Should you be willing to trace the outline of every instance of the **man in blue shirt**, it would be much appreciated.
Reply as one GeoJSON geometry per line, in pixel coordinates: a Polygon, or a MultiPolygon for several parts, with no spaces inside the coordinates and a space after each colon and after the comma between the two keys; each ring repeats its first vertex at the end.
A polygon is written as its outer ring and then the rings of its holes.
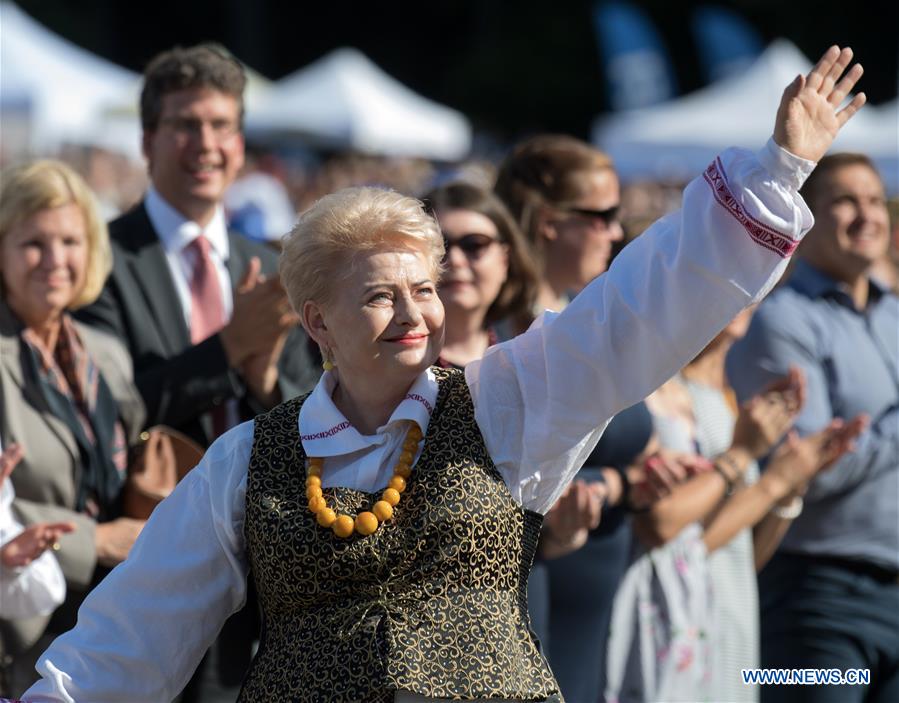
{"type": "Polygon", "coordinates": [[[838,154],[824,158],[801,190],[816,220],[799,251],[800,258],[787,282],[762,303],[747,335],[728,356],[727,374],[742,401],[796,364],[804,371],[808,384],[807,401],[795,427],[802,433],[815,432],[835,418],[849,420],[862,412],[870,418],[870,427],[857,439],[855,450],[812,481],[804,498],[804,510],[791,523],[777,554],[760,574],[762,667],[776,668],[870,669],[871,685],[809,686],[765,686],[761,701],[840,701],[899,701],[899,412],[899,297],[870,277],[872,267],[888,248],[889,228],[883,183],[869,158],[855,154],[838,154]]]}

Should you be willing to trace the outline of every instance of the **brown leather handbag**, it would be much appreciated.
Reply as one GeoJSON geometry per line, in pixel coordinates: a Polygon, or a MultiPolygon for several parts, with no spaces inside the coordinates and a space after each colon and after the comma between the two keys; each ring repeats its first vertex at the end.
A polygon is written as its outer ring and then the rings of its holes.
{"type": "Polygon", "coordinates": [[[179,481],[199,462],[203,455],[203,449],[186,435],[169,427],[160,425],[141,432],[139,444],[132,449],[123,499],[124,515],[137,519],[147,519],[158,504],[172,492],[179,481]]]}

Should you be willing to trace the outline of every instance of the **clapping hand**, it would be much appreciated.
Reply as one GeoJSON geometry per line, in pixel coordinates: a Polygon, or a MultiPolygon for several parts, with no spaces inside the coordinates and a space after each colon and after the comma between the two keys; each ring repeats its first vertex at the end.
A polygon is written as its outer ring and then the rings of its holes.
{"type": "Polygon", "coordinates": [[[220,334],[230,365],[238,369],[252,356],[269,356],[280,340],[299,320],[298,316],[292,311],[285,291],[278,276],[268,277],[261,273],[261,265],[258,258],[253,257],[234,293],[233,313],[230,321],[222,330],[220,334]]]}
{"type": "Polygon", "coordinates": [[[797,367],[791,367],[787,375],[773,382],[761,393],[749,400],[741,406],[735,426],[732,446],[743,449],[756,459],[763,457],[781,440],[793,424],[805,401],[806,387],[804,375],[797,367]]]}
{"type": "Polygon", "coordinates": [[[278,277],[269,278],[262,274],[259,258],[253,256],[235,292],[234,305],[234,314],[230,323],[222,332],[222,339],[231,364],[239,370],[251,393],[266,407],[271,407],[280,401],[277,385],[278,375],[277,363],[283,350],[289,330],[298,323],[298,316],[291,310],[285,291],[278,277]]]}
{"type": "MultiPolygon", "coordinates": [[[[58,523],[39,523],[30,526],[17,536],[0,547],[0,564],[5,568],[16,568],[26,566],[41,555],[47,548],[57,545],[59,537],[63,534],[71,532],[75,529],[75,525],[68,522],[58,523]]],[[[4,483],[23,456],[21,445],[11,444],[0,455],[0,487],[4,483]]]]}
{"type": "Polygon", "coordinates": [[[821,431],[801,438],[794,430],[789,433],[785,442],[776,450],[768,464],[765,473],[779,483],[779,492],[784,496],[803,492],[810,481],[820,472],[830,467],[840,458],[853,449],[855,440],[868,425],[868,418],[862,414],[847,422],[840,419],[835,419],[821,431]]]}
{"type": "Polygon", "coordinates": [[[807,76],[800,75],[785,89],[776,117],[774,132],[774,139],[776,143],[794,155],[816,162],[822,158],[843,126],[864,104],[866,100],[864,93],[858,93],[846,107],[839,111],[839,106],[861,77],[863,70],[861,64],[855,64],[846,72],[853,55],[852,49],[832,46],[822,57],[807,76]]]}
{"type": "Polygon", "coordinates": [[[58,549],[58,540],[64,534],[69,533],[75,530],[75,524],[68,522],[58,523],[39,523],[28,526],[25,530],[0,548],[0,563],[5,568],[14,568],[26,566],[37,558],[50,547],[58,549]]]}
{"type": "Polygon", "coordinates": [[[664,449],[660,449],[649,456],[640,464],[628,468],[628,479],[631,485],[630,507],[635,510],[645,510],[659,500],[669,495],[677,485],[695,476],[713,470],[713,463],[700,455],[664,449]]]}
{"type": "Polygon", "coordinates": [[[607,495],[607,489],[604,483],[575,480],[565,490],[557,501],[546,515],[544,524],[545,534],[548,539],[543,549],[543,555],[549,559],[580,548],[586,541],[590,530],[597,528],[600,522],[602,508],[607,495]]]}

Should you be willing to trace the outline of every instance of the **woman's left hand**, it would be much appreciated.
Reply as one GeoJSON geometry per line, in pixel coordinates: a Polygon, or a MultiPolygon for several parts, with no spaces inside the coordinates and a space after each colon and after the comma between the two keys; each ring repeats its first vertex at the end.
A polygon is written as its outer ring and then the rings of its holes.
{"type": "Polygon", "coordinates": [[[785,90],[777,113],[774,132],[774,141],[779,145],[796,156],[816,162],[822,158],[843,126],[864,104],[866,100],[864,93],[858,93],[846,107],[838,111],[841,102],[851,91],[863,73],[862,64],[856,64],[843,75],[853,56],[852,49],[832,46],[822,57],[807,76],[799,75],[785,90]]]}

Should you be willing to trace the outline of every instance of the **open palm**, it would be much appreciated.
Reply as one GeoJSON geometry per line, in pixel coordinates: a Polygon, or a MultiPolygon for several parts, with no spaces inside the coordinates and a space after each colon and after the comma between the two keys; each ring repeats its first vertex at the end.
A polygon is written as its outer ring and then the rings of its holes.
{"type": "Polygon", "coordinates": [[[866,100],[864,93],[857,94],[849,104],[840,111],[839,106],[855,85],[863,73],[861,64],[856,64],[846,71],[853,55],[852,49],[832,46],[822,57],[807,76],[798,76],[785,90],[776,116],[774,139],[781,146],[795,155],[817,162],[827,151],[841,128],[864,104],[866,100]]]}

